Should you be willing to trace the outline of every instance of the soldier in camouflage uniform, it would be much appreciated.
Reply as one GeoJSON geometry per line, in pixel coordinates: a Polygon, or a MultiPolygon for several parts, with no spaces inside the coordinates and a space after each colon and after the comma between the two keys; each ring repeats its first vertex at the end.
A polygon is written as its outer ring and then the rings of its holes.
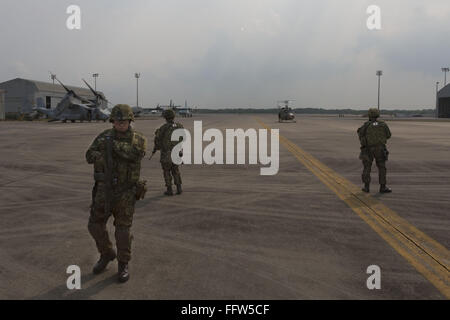
{"type": "Polygon", "coordinates": [[[167,190],[164,194],[169,196],[173,196],[172,183],[172,176],[177,189],[177,194],[182,194],[182,189],[181,185],[182,183],[179,166],[172,162],[171,154],[173,147],[179,142],[171,141],[171,137],[174,130],[183,127],[180,123],[174,123],[175,113],[171,108],[163,112],[163,116],[166,120],[165,124],[155,131],[154,145],[153,154],[158,150],[161,150],[160,160],[167,190]]]}
{"type": "Polygon", "coordinates": [[[92,194],[92,201],[88,229],[95,242],[101,257],[92,270],[96,274],[102,272],[106,267],[108,263],[116,258],[116,254],[113,248],[107,232],[106,225],[110,216],[114,215],[115,236],[117,249],[118,271],[118,280],[123,283],[129,279],[128,263],[131,258],[131,246],[132,236],[130,232],[136,200],[143,198],[146,190],[145,181],[140,181],[141,160],[144,156],[147,146],[147,139],[140,133],[135,131],[131,126],[131,121],[134,121],[134,116],[131,108],[123,103],[114,107],[111,113],[110,120],[113,124],[113,128],[106,130],[97,136],[90,146],[86,153],[87,162],[94,165],[94,175],[95,183],[92,194]]]}
{"type": "Polygon", "coordinates": [[[377,119],[380,115],[379,109],[371,108],[368,112],[369,120],[360,127],[357,131],[361,144],[361,149],[360,158],[363,162],[364,168],[362,176],[362,180],[364,184],[362,191],[369,193],[370,191],[370,182],[371,178],[370,176],[372,164],[374,159],[378,168],[380,189],[380,193],[389,193],[393,191],[390,188],[386,187],[386,167],[385,163],[388,159],[389,152],[387,151],[386,144],[387,140],[392,136],[389,128],[386,123],[377,119]]]}

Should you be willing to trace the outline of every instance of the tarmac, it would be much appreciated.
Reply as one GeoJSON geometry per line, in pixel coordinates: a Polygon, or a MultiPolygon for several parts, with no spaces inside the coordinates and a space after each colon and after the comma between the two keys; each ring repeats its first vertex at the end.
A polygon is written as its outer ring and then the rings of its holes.
{"type": "MultiPolygon", "coordinates": [[[[280,165],[278,175],[260,176],[260,165],[183,165],[181,169],[184,191],[182,195],[166,197],[163,176],[157,154],[149,161],[155,129],[163,123],[161,118],[139,120],[133,125],[149,139],[148,154],[142,163],[141,176],[148,181],[149,189],[144,200],[137,201],[132,230],[134,237],[129,281],[123,285],[116,282],[117,262],[112,262],[104,273],[94,276],[91,270],[99,256],[87,229],[93,181],[92,166],[85,162],[85,152],[96,135],[112,125],[107,123],[0,122],[0,299],[346,299],[449,299],[450,191],[450,122],[412,120],[387,122],[393,135],[389,141],[388,184],[394,191],[390,194],[378,194],[377,168],[373,164],[371,195],[360,194],[362,165],[359,159],[359,141],[355,131],[364,121],[362,117],[313,116],[297,115],[295,123],[278,123],[276,115],[261,114],[196,115],[191,118],[176,119],[191,131],[194,121],[202,120],[204,130],[208,128],[280,128],[280,165]],[[78,265],[82,273],[80,290],[69,290],[66,285],[69,265],[78,265]],[[380,266],[382,288],[369,290],[367,268],[372,265],[380,266]]],[[[112,217],[108,225],[110,239],[114,239],[112,217]]]]}

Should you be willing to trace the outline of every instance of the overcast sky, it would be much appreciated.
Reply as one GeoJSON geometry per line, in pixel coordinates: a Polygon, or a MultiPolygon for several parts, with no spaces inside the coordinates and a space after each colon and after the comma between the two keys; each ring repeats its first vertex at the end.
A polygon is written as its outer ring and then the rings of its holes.
{"type": "Polygon", "coordinates": [[[450,66],[450,0],[347,0],[343,1],[329,0],[166,0],[162,1],[62,0],[25,1],[21,0],[0,0],[0,82],[19,77],[46,81],[50,81],[49,69],[65,83],[82,87],[81,77],[92,82],[92,73],[100,73],[96,86],[114,103],[136,104],[136,83],[133,73],[140,72],[140,106],[154,107],[158,103],[167,103],[172,98],[176,103],[194,105],[201,107],[274,107],[278,99],[295,99],[294,107],[355,108],[377,105],[377,69],[383,69],[381,106],[386,109],[401,108],[434,107],[436,80],[443,84],[444,78],[441,67],[450,66]],[[382,30],[371,31],[366,28],[367,7],[373,4],[380,6],[382,30]],[[71,3],[81,7],[81,30],[69,30],[66,26],[67,14],[66,9],[71,3]]]}

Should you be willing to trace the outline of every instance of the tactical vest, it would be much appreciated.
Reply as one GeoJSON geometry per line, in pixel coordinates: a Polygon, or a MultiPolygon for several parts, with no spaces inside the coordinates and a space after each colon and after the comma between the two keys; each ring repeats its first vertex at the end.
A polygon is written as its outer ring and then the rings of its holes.
{"type": "MultiPolygon", "coordinates": [[[[139,161],[134,162],[130,161],[126,161],[115,156],[115,162],[117,163],[117,167],[116,171],[119,177],[119,181],[123,181],[126,183],[134,184],[138,181],[140,176],[141,162],[139,161]]],[[[133,130],[132,134],[131,139],[126,139],[122,142],[120,138],[116,138],[119,142],[131,144],[137,144],[137,139],[136,134],[133,130]]]]}
{"type": "MultiPolygon", "coordinates": [[[[140,177],[141,161],[129,161],[120,157],[113,152],[112,153],[112,168],[113,186],[119,188],[128,186],[133,185],[138,182],[140,177]]],[[[110,129],[103,134],[113,136],[113,141],[114,141],[120,144],[127,144],[129,145],[138,143],[137,133],[132,129],[123,137],[114,134],[114,130],[110,129]]],[[[97,173],[99,168],[96,168],[97,173]]],[[[103,171],[104,167],[100,170],[103,171]]],[[[106,143],[105,141],[102,143],[106,143]]]]}

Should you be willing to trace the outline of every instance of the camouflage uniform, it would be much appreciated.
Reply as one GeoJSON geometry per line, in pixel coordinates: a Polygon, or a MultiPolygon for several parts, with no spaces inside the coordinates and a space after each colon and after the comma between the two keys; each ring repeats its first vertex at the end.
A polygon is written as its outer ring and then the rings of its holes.
{"type": "Polygon", "coordinates": [[[386,148],[386,142],[391,136],[390,130],[386,123],[376,119],[379,117],[379,113],[378,109],[369,109],[369,121],[365,122],[357,131],[361,144],[360,160],[361,159],[364,167],[362,176],[362,180],[365,185],[363,191],[368,192],[371,179],[370,174],[373,161],[375,159],[378,170],[379,176],[380,192],[390,192],[390,189],[386,188],[386,174],[387,172],[385,163],[387,160],[388,152],[386,148]]]}
{"type": "Polygon", "coordinates": [[[179,166],[173,163],[171,157],[171,153],[174,146],[179,143],[176,141],[171,141],[171,138],[173,131],[179,128],[184,128],[180,123],[175,123],[174,120],[175,114],[173,110],[166,110],[163,114],[167,122],[155,131],[154,146],[153,153],[160,149],[161,153],[160,156],[160,160],[167,189],[166,195],[169,195],[173,192],[171,191],[172,185],[172,178],[173,176],[174,183],[177,187],[178,193],[181,193],[181,186],[182,182],[180,173],[179,166]]]}
{"type": "Polygon", "coordinates": [[[113,251],[106,227],[107,221],[112,214],[114,217],[115,235],[117,250],[117,258],[119,262],[127,263],[131,258],[131,245],[132,237],[130,230],[132,223],[136,198],[136,190],[140,176],[141,160],[144,157],[147,145],[147,140],[141,133],[137,132],[130,126],[128,130],[124,133],[118,132],[114,128],[106,130],[96,137],[86,153],[86,159],[89,164],[94,164],[94,173],[95,183],[92,194],[92,202],[88,227],[90,233],[94,239],[101,256],[111,255],[113,251]],[[112,186],[110,212],[105,212],[105,184],[104,179],[106,140],[107,136],[112,137],[112,186]]]}

